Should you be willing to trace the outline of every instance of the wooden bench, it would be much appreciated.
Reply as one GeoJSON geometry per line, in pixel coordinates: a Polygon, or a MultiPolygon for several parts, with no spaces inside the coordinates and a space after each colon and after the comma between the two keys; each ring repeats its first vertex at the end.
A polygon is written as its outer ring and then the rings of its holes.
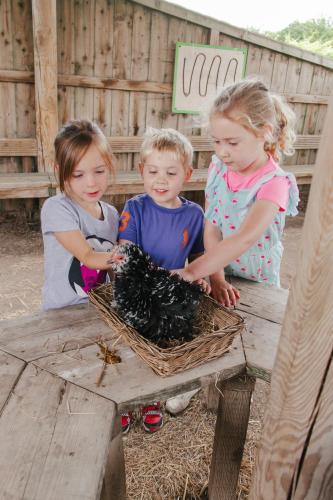
{"type": "MultiPolygon", "coordinates": [[[[27,198],[46,198],[55,194],[57,189],[57,184],[54,176],[46,173],[10,173],[6,174],[0,174],[0,199],[27,198]]],[[[143,192],[143,185],[141,177],[138,172],[117,172],[114,182],[110,184],[106,193],[107,195],[128,194],[134,194],[143,192]]],[[[206,184],[207,174],[207,169],[204,168],[200,169],[195,169],[191,178],[184,186],[184,191],[196,191],[203,190],[206,184]]],[[[299,184],[310,184],[313,173],[314,165],[292,165],[284,168],[294,174],[299,184]]]]}
{"type": "Polygon", "coordinates": [[[124,462],[119,423],[115,416],[124,409],[130,409],[154,400],[162,400],[188,390],[213,384],[224,392],[219,402],[209,482],[209,498],[234,499],[249,415],[253,376],[269,381],[277,347],[288,292],[261,284],[233,279],[233,283],[241,290],[241,298],[238,309],[246,319],[246,331],[236,337],[228,353],[217,359],[169,377],[159,377],[125,344],[117,341],[117,350],[122,360],[119,364],[107,366],[99,383],[103,361],[97,356],[99,349],[95,341],[102,336],[110,347],[118,337],[104,322],[94,307],[90,305],[71,307],[0,322],[0,498],[21,499],[24,491],[27,498],[56,500],[60,499],[95,498],[121,500],[125,499],[125,479],[124,462]]]}

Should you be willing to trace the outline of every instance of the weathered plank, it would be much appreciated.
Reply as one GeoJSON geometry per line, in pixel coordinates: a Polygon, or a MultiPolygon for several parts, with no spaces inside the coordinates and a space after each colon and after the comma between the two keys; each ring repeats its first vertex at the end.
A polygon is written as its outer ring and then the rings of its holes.
{"type": "Polygon", "coordinates": [[[30,173],[7,174],[0,174],[0,199],[23,198],[47,198],[50,194],[50,190],[52,186],[50,178],[47,174],[41,173],[30,173]]]}
{"type": "MultiPolygon", "coordinates": [[[[75,54],[75,2],[64,0],[60,0],[56,2],[57,12],[57,30],[58,52],[58,70],[60,74],[73,74],[77,69],[75,54]]],[[[75,117],[75,106],[74,87],[65,86],[59,79],[58,73],[58,113],[59,125],[62,125],[75,117]]],[[[76,78],[80,75],[72,75],[76,78]]]]}
{"type": "MultiPolygon", "coordinates": [[[[36,140],[32,138],[26,139],[0,139],[0,156],[35,156],[37,153],[37,147],[36,140]]],[[[139,152],[143,139],[142,137],[120,136],[113,136],[108,138],[114,153],[124,153],[139,152]]],[[[295,149],[316,149],[319,147],[320,135],[299,135],[296,140],[295,149]]],[[[189,136],[189,138],[195,151],[202,151],[213,152],[213,147],[212,140],[208,137],[204,136],[189,136]]],[[[186,136],[189,131],[189,127],[188,126],[185,133],[186,136]]]]}
{"type": "MultiPolygon", "coordinates": [[[[150,81],[133,78],[129,80],[113,78],[109,78],[105,76],[73,75],[67,72],[66,74],[59,63],[58,86],[91,88],[98,89],[121,90],[137,92],[168,94],[172,94],[172,83],[164,83],[157,81],[150,81]]],[[[34,73],[30,71],[16,70],[0,69],[0,82],[23,83],[34,84],[34,73]]],[[[294,103],[327,104],[329,99],[329,95],[291,93],[285,92],[280,92],[287,101],[294,103]]],[[[259,64],[260,62],[260,49],[257,47],[250,46],[248,56],[247,73],[249,76],[258,74],[259,70],[258,60],[256,59],[259,54],[259,64]],[[257,60],[257,66],[254,64],[257,60]]],[[[68,40],[65,38],[59,38],[59,47],[62,41],[65,49],[68,40]]],[[[174,24],[178,21],[182,28],[183,22],[174,18],[171,20],[174,24]]]]}
{"type": "Polygon", "coordinates": [[[116,416],[115,405],[111,402],[57,378],[29,364],[23,373],[0,418],[0,439],[1,443],[0,466],[0,498],[33,498],[37,500],[55,500],[64,499],[73,500],[78,498],[95,500],[99,499],[110,445],[112,430],[116,416]]]}
{"type": "Polygon", "coordinates": [[[0,351],[0,415],[2,412],[3,408],[8,400],[13,389],[23,370],[26,364],[21,360],[4,352],[0,351]]]}
{"type": "Polygon", "coordinates": [[[56,11],[56,3],[52,0],[32,0],[34,44],[35,86],[36,114],[36,134],[38,149],[38,171],[43,172],[53,171],[54,163],[54,151],[53,142],[58,129],[57,94],[57,60],[56,11]]]}
{"type": "Polygon", "coordinates": [[[306,452],[302,460],[302,464],[297,484],[294,489],[293,500],[331,500],[333,491],[332,462],[333,422],[332,389],[333,379],[333,364],[331,363],[328,370],[322,390],[319,395],[314,413],[311,417],[312,421],[312,427],[308,434],[309,442],[306,452]]]}
{"type": "Polygon", "coordinates": [[[239,290],[241,294],[237,309],[268,320],[275,323],[282,324],[286,305],[288,297],[288,291],[284,289],[275,287],[252,281],[239,279],[231,276],[231,283],[239,290]]]}
{"type": "Polygon", "coordinates": [[[39,313],[29,316],[23,316],[16,319],[6,320],[0,322],[0,345],[1,349],[18,357],[23,360],[28,361],[53,353],[72,351],[71,355],[80,358],[80,349],[85,346],[93,344],[100,338],[110,339],[114,337],[112,330],[101,319],[94,308],[90,306],[84,305],[50,311],[46,313],[39,313]]]}
{"type": "Polygon", "coordinates": [[[281,325],[276,323],[271,322],[260,317],[249,314],[242,313],[245,320],[245,330],[241,335],[245,356],[247,373],[252,376],[257,377],[269,382],[271,377],[281,331],[281,325]]]}
{"type": "Polygon", "coordinates": [[[328,499],[332,497],[332,472],[333,468],[332,453],[327,451],[327,445],[330,435],[325,435],[326,428],[320,409],[322,404],[325,415],[332,415],[333,405],[331,393],[333,340],[332,333],[333,311],[332,307],[333,295],[333,269],[332,265],[333,245],[333,147],[331,130],[333,125],[333,98],[331,98],[322,138],[321,149],[319,153],[302,234],[301,249],[286,311],[272,379],[269,403],[265,414],[264,427],[253,486],[250,498],[257,500],[270,498],[283,499],[303,499],[304,484],[299,484],[316,477],[316,485],[323,484],[323,489],[319,490],[314,486],[308,498],[328,499]],[[325,400],[324,395],[331,394],[325,400]]]}
{"type": "MultiPolygon", "coordinates": [[[[98,387],[97,383],[104,363],[96,356],[100,349],[95,345],[89,346],[80,350],[80,357],[69,355],[72,353],[61,354],[50,356],[36,360],[35,364],[61,377],[111,400],[117,403],[119,410],[126,409],[156,400],[174,396],[182,392],[206,385],[217,377],[221,380],[230,378],[245,373],[245,359],[239,334],[235,339],[229,351],[219,358],[172,376],[162,377],[155,374],[150,367],[133,352],[130,348],[119,341],[116,345],[117,354],[121,357],[122,363],[107,365],[102,382],[98,387]]],[[[109,347],[113,345],[114,341],[107,341],[109,347]]]]}

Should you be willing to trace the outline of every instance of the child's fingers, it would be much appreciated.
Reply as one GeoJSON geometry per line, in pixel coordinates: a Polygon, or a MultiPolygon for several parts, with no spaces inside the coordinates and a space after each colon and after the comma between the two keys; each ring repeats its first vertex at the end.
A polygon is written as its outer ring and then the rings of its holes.
{"type": "Polygon", "coordinates": [[[237,302],[237,299],[239,299],[239,293],[234,287],[230,286],[231,287],[227,289],[228,299],[230,305],[227,307],[234,306],[235,306],[237,302]]]}

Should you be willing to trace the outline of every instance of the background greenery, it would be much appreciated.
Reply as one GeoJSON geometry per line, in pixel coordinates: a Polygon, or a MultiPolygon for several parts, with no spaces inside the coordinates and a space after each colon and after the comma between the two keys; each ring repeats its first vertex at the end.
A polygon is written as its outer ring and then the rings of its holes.
{"type": "MultiPolygon", "coordinates": [[[[320,54],[326,57],[333,58],[333,23],[332,19],[319,18],[321,19],[312,19],[305,22],[301,22],[295,21],[280,31],[276,32],[260,32],[260,33],[272,39],[294,45],[306,50],[320,54]]],[[[251,28],[251,31],[259,32],[257,29],[251,28]]]]}

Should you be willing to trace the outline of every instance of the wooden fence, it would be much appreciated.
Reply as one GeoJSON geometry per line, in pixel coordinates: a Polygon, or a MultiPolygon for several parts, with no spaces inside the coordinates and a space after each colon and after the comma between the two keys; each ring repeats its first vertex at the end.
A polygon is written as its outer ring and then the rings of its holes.
{"type": "MultiPolygon", "coordinates": [[[[271,89],[284,95],[292,105],[297,115],[297,151],[285,163],[292,166],[304,181],[304,167],[309,180],[315,160],[330,94],[333,86],[333,61],[302,50],[197,14],[163,1],[145,0],[5,0],[0,3],[0,198],[7,198],[1,201],[0,210],[4,212],[15,210],[22,204],[27,211],[36,206],[14,187],[19,183],[29,186],[35,181],[28,174],[35,172],[48,176],[52,170],[52,142],[58,126],[73,118],[87,118],[95,120],[112,142],[117,159],[117,168],[120,173],[118,184],[111,191],[114,203],[120,207],[132,188],[126,173],[135,170],[141,137],[147,126],[174,127],[191,137],[195,150],[195,167],[201,169],[208,167],[212,146],[191,116],[171,113],[171,98],[176,41],[190,42],[247,48],[248,56],[246,75],[259,75],[271,89]],[[11,176],[11,191],[6,188],[7,176],[11,176]],[[17,173],[26,174],[17,180],[17,173]]],[[[34,192],[30,189],[32,201],[34,192]]]]}

